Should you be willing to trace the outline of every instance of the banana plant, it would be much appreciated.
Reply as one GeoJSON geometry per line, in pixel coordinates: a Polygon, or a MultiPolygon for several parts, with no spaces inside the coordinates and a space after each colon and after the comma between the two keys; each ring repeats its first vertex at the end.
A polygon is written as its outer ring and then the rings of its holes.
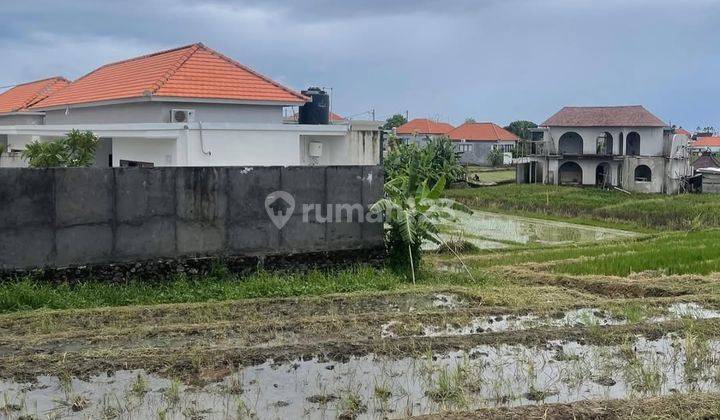
{"type": "Polygon", "coordinates": [[[438,244],[445,244],[440,236],[439,225],[457,223],[456,211],[471,213],[470,209],[459,203],[442,197],[446,182],[445,177],[441,177],[431,188],[426,180],[419,181],[417,165],[412,165],[409,171],[405,174],[392,179],[385,184],[385,191],[386,197],[378,201],[372,206],[371,211],[384,213],[387,229],[386,237],[391,261],[399,265],[409,264],[413,282],[415,284],[415,271],[421,260],[421,246],[425,240],[438,244]]]}

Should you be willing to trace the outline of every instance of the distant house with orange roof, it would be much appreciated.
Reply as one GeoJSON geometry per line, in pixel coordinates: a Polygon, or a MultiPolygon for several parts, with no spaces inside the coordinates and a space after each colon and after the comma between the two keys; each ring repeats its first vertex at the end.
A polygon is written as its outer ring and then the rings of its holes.
{"type": "MultiPolygon", "coordinates": [[[[67,86],[70,82],[63,77],[58,76],[50,78],[19,84],[0,94],[0,125],[35,125],[42,124],[44,114],[30,109],[34,105],[46,98],[53,93],[67,86]]],[[[0,144],[6,151],[0,158],[0,167],[6,167],[25,166],[20,156],[20,151],[26,143],[33,140],[33,136],[27,135],[7,134],[0,134],[0,144]]]]}
{"type": "Polygon", "coordinates": [[[491,150],[497,149],[505,153],[510,153],[520,139],[518,136],[491,122],[466,122],[448,133],[449,138],[455,143],[456,148],[461,154],[461,162],[482,165],[489,165],[488,156],[491,150]]]}
{"type": "Polygon", "coordinates": [[[446,135],[454,128],[451,124],[424,118],[416,118],[396,128],[395,133],[398,137],[406,142],[412,142],[420,144],[424,144],[428,140],[433,137],[446,135]]]}
{"type": "Polygon", "coordinates": [[[309,106],[312,97],[290,89],[244,65],[198,43],[104,65],[72,82],[58,79],[55,83],[57,89],[40,86],[21,100],[17,91],[31,91],[26,87],[18,87],[0,95],[0,102],[7,113],[31,112],[34,121],[17,121],[0,114],[0,135],[15,136],[11,141],[20,151],[29,139],[45,141],[63,136],[71,128],[93,131],[101,139],[95,158],[95,166],[225,166],[333,164],[338,165],[375,164],[379,162],[380,135],[379,123],[325,124],[284,124],[283,111],[286,107],[309,106]]]}
{"type": "Polygon", "coordinates": [[[702,152],[720,153],[720,137],[716,136],[706,136],[704,137],[698,137],[696,141],[691,142],[690,147],[693,151],[702,152]]]}

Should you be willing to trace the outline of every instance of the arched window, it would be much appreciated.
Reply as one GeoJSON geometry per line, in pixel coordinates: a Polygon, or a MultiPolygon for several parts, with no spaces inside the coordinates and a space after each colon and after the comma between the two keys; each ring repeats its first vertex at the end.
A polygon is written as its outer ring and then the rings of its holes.
{"type": "Polygon", "coordinates": [[[582,184],[582,169],[578,163],[574,162],[564,162],[559,168],[559,183],[563,185],[578,185],[582,184]]]}
{"type": "Polygon", "coordinates": [[[636,132],[630,132],[627,136],[627,155],[632,156],[636,156],[640,155],[640,135],[636,132]]]}
{"type": "Polygon", "coordinates": [[[638,182],[651,182],[652,178],[652,174],[651,170],[648,166],[644,165],[638,165],[635,169],[634,173],[635,181],[638,182]]]}
{"type": "Polygon", "coordinates": [[[583,140],[581,136],[577,133],[573,132],[566,132],[560,137],[559,142],[559,146],[558,150],[560,154],[583,154],[583,140]]]}
{"type": "Polygon", "coordinates": [[[596,153],[599,155],[612,155],[613,151],[613,139],[612,135],[608,132],[604,132],[603,134],[597,137],[596,142],[596,153]]]}

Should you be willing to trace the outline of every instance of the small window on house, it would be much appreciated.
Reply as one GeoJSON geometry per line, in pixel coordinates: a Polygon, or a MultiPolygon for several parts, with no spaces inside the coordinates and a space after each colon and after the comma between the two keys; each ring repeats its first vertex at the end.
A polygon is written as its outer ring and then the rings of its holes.
{"type": "Polygon", "coordinates": [[[635,168],[634,174],[636,183],[637,182],[651,182],[651,178],[652,176],[651,171],[649,167],[645,165],[640,165],[635,168]]]}
{"type": "Polygon", "coordinates": [[[135,167],[150,168],[154,167],[154,163],[150,162],[135,161],[129,160],[123,160],[121,159],[119,163],[120,163],[120,167],[135,167]]]}

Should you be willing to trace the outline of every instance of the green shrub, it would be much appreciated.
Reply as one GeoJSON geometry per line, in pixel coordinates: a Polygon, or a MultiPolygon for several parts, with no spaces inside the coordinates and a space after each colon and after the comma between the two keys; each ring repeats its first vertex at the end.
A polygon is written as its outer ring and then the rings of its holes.
{"type": "Polygon", "coordinates": [[[387,179],[391,180],[403,176],[409,175],[410,165],[418,165],[413,169],[421,179],[427,180],[429,184],[434,185],[443,177],[449,182],[455,182],[463,177],[464,171],[462,166],[451,142],[447,137],[432,137],[423,147],[414,143],[406,144],[399,141],[390,141],[390,151],[385,160],[384,165],[387,179]]]}
{"type": "Polygon", "coordinates": [[[43,142],[35,141],[28,144],[22,154],[22,157],[27,160],[30,167],[41,168],[64,167],[86,167],[92,165],[97,147],[98,139],[92,132],[88,131],[71,130],[66,137],[48,142],[43,142]]]}

